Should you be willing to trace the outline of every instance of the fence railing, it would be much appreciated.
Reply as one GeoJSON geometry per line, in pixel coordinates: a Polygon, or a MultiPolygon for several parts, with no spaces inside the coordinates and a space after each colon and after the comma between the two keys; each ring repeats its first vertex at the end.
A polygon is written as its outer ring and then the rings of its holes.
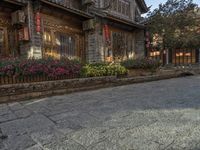
{"type": "Polygon", "coordinates": [[[50,81],[61,80],[70,79],[79,78],[79,75],[72,75],[74,74],[67,76],[51,77],[50,77],[43,75],[36,75],[32,76],[16,77],[0,76],[0,85],[12,84],[25,83],[41,82],[46,81],[50,81]]]}

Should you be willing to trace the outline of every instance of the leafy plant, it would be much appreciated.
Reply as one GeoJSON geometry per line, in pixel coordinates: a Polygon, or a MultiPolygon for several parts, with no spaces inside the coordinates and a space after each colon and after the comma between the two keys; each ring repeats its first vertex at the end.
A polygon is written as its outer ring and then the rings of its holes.
{"type": "Polygon", "coordinates": [[[139,58],[135,59],[129,59],[122,62],[121,65],[128,69],[147,69],[153,71],[154,71],[160,67],[161,65],[161,63],[157,60],[152,59],[148,58],[139,58]]]}
{"type": "Polygon", "coordinates": [[[101,64],[97,63],[99,64],[87,64],[82,68],[81,75],[84,77],[93,77],[106,76],[123,75],[127,74],[127,69],[124,67],[118,64],[107,64],[103,63],[101,64]]]}

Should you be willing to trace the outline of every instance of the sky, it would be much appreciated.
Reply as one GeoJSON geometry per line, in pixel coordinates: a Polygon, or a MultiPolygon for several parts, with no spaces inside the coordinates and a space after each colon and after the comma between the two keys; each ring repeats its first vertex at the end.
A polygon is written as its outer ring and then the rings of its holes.
{"type": "MultiPolygon", "coordinates": [[[[147,5],[147,6],[151,6],[152,5],[151,9],[153,10],[153,9],[157,8],[160,3],[164,3],[168,0],[145,0],[145,1],[147,5]]],[[[200,7],[200,0],[193,0],[194,3],[197,3],[200,7]]]]}

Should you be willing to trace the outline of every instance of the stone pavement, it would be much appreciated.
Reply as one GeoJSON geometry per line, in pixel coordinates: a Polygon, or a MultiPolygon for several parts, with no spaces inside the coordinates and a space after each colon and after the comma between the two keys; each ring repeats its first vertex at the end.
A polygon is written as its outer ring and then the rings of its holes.
{"type": "Polygon", "coordinates": [[[28,101],[0,105],[0,150],[200,150],[200,76],[190,77],[166,80],[147,83],[137,84],[77,93],[62,96],[58,96],[28,101]]]}

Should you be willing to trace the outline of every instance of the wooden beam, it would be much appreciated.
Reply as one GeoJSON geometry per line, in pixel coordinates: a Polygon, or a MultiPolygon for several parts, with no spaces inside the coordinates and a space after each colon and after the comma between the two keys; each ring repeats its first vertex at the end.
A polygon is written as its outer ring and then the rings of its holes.
{"type": "Polygon", "coordinates": [[[81,16],[81,17],[89,19],[94,17],[93,16],[80,10],[73,9],[69,8],[66,7],[52,2],[45,0],[39,0],[42,2],[57,8],[59,8],[66,11],[75,15],[81,16]]]}

